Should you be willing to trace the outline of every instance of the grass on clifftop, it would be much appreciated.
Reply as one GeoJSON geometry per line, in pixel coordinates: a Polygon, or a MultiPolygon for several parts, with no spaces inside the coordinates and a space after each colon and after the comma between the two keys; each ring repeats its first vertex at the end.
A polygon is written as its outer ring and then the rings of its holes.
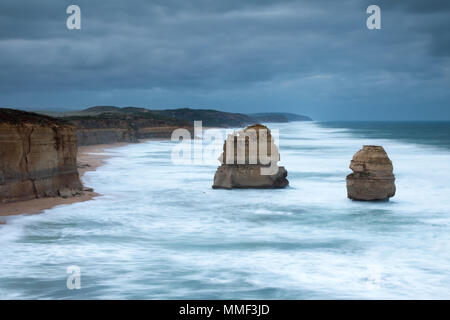
{"type": "Polygon", "coordinates": [[[32,124],[47,125],[70,125],[70,123],[63,119],[59,119],[45,115],[35,113],[12,109],[0,108],[0,123],[6,123],[18,125],[28,123],[32,124]]]}

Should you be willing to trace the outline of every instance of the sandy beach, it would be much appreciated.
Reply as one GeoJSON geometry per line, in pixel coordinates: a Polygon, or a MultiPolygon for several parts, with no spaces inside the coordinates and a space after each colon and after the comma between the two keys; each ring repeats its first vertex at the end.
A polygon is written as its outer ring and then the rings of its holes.
{"type": "MultiPolygon", "coordinates": [[[[56,197],[42,198],[25,201],[13,202],[4,204],[0,204],[0,216],[6,216],[24,214],[35,214],[59,205],[68,204],[90,200],[100,195],[93,190],[88,186],[85,185],[83,195],[78,197],[66,198],[56,197]]],[[[84,174],[89,171],[95,171],[100,166],[105,162],[103,161],[110,157],[103,153],[105,149],[127,145],[129,143],[115,143],[115,144],[84,146],[79,147],[77,156],[78,170],[81,180],[84,174]]],[[[5,223],[0,219],[0,224],[5,223]]]]}

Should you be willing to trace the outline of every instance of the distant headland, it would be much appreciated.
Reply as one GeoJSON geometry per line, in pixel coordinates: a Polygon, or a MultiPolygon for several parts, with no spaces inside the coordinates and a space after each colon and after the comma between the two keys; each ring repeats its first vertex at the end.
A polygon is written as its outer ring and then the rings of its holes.
{"type": "Polygon", "coordinates": [[[67,112],[38,112],[41,114],[68,121],[77,128],[78,144],[81,146],[86,145],[105,144],[121,142],[136,142],[140,139],[159,138],[170,138],[171,134],[175,128],[192,128],[194,121],[202,121],[203,127],[230,128],[238,128],[258,123],[282,123],[296,121],[312,121],[311,117],[289,113],[261,113],[247,114],[226,112],[209,109],[194,109],[188,108],[156,110],[134,107],[95,106],[83,110],[67,112]]]}

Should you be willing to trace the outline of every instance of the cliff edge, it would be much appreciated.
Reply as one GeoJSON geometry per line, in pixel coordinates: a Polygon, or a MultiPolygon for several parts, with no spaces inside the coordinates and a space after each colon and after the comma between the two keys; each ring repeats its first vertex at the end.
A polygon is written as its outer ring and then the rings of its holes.
{"type": "Polygon", "coordinates": [[[9,109],[0,109],[0,203],[56,196],[68,197],[82,194],[82,186],[77,169],[77,139],[75,127],[64,121],[58,120],[50,117],[22,111],[9,109]]]}

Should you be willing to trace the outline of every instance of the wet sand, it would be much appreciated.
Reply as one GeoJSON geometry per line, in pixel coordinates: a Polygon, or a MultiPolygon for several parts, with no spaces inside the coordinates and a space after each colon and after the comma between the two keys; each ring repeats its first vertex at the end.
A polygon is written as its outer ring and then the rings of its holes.
{"type": "MultiPolygon", "coordinates": [[[[91,188],[83,184],[84,188],[83,195],[69,198],[53,197],[42,198],[8,203],[0,205],[0,225],[5,223],[5,221],[1,219],[1,217],[14,215],[27,214],[36,214],[52,208],[59,205],[64,205],[91,200],[100,195],[91,188]]],[[[104,149],[119,147],[127,145],[130,143],[125,142],[123,143],[106,144],[100,145],[84,146],[78,147],[77,162],[79,175],[81,180],[84,174],[89,171],[95,171],[98,167],[102,166],[105,160],[111,156],[104,154],[104,149]]],[[[139,142],[169,140],[166,138],[149,138],[147,139],[139,139],[139,142]]],[[[210,129],[212,128],[204,128],[203,130],[210,129]]]]}
{"type": "MultiPolygon", "coordinates": [[[[0,216],[6,216],[24,214],[35,214],[59,205],[68,204],[90,200],[100,195],[93,190],[88,186],[84,186],[83,196],[68,198],[54,197],[34,199],[26,201],[21,201],[4,204],[0,204],[0,216]]],[[[77,160],[78,166],[78,171],[81,179],[86,172],[90,171],[94,171],[103,164],[105,159],[109,158],[108,154],[104,154],[104,149],[123,146],[129,143],[115,143],[115,144],[84,146],[78,148],[77,160]]],[[[0,224],[6,223],[0,219],[0,224]]]]}

